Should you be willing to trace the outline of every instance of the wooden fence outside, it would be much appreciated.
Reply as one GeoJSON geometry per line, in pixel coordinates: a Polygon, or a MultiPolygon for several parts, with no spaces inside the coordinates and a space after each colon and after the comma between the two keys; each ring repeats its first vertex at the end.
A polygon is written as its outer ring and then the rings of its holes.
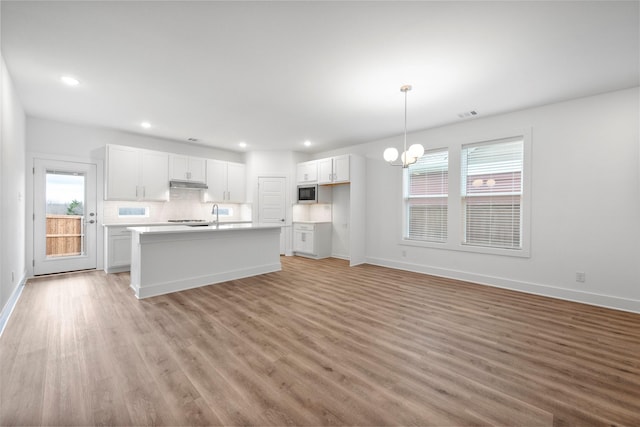
{"type": "Polygon", "coordinates": [[[83,230],[82,225],[83,216],[73,215],[46,215],[46,255],[51,257],[81,255],[82,251],[83,230]]]}

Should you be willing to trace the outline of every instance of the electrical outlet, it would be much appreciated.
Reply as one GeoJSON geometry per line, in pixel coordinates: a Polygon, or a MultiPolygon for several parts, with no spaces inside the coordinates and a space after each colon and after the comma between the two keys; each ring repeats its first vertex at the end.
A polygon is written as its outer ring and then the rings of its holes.
{"type": "Polygon", "coordinates": [[[407,253],[406,250],[402,250],[402,257],[406,257],[407,253]]]}
{"type": "Polygon", "coordinates": [[[15,281],[15,274],[12,270],[11,275],[11,283],[13,284],[15,281]]]}
{"type": "Polygon", "coordinates": [[[586,280],[586,276],[585,272],[576,272],[576,282],[584,283],[586,280]]]}

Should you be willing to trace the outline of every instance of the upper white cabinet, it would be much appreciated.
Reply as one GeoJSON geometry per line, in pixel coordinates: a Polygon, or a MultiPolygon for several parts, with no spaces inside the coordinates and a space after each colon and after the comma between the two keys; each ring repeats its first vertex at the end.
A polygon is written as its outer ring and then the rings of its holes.
{"type": "Polygon", "coordinates": [[[245,185],[246,181],[245,174],[245,165],[237,163],[227,162],[216,160],[207,160],[206,165],[206,180],[208,188],[204,193],[203,200],[208,202],[245,203],[246,195],[245,185]]]}
{"type": "Polygon", "coordinates": [[[166,153],[115,145],[107,145],[106,152],[106,177],[105,200],[134,200],[167,201],[169,197],[168,153],[166,153]]]}
{"type": "Polygon", "coordinates": [[[302,184],[309,183],[316,183],[318,179],[318,161],[309,161],[307,162],[299,163],[297,166],[297,182],[302,184]]]}
{"type": "Polygon", "coordinates": [[[350,155],[344,155],[335,157],[317,160],[318,172],[318,184],[322,184],[345,183],[350,181],[350,155]]]}
{"type": "Polygon", "coordinates": [[[171,154],[169,157],[169,171],[170,179],[173,180],[206,183],[206,159],[171,154]]]}

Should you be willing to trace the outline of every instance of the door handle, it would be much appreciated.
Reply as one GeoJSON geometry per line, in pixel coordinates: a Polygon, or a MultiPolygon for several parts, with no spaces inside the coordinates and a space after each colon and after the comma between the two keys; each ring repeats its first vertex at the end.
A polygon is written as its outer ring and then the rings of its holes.
{"type": "Polygon", "coordinates": [[[85,222],[89,224],[94,224],[96,221],[94,219],[92,219],[90,220],[85,222]]]}
{"type": "Polygon", "coordinates": [[[281,218],[281,222],[285,222],[285,221],[284,217],[282,220],[281,218]]]}

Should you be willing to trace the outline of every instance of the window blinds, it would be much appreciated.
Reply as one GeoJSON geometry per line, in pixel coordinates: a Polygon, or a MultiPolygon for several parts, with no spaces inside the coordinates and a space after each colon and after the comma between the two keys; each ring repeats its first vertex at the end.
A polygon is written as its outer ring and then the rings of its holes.
{"type": "Polygon", "coordinates": [[[416,163],[409,166],[407,173],[405,205],[406,203],[406,230],[405,235],[406,239],[430,242],[446,242],[447,236],[448,190],[448,150],[438,150],[425,153],[416,163]]]}
{"type": "Polygon", "coordinates": [[[516,138],[479,144],[465,145],[462,150],[461,179],[461,189],[463,213],[463,244],[497,248],[521,249],[522,219],[521,213],[523,154],[524,143],[522,138],[516,138]]]}

